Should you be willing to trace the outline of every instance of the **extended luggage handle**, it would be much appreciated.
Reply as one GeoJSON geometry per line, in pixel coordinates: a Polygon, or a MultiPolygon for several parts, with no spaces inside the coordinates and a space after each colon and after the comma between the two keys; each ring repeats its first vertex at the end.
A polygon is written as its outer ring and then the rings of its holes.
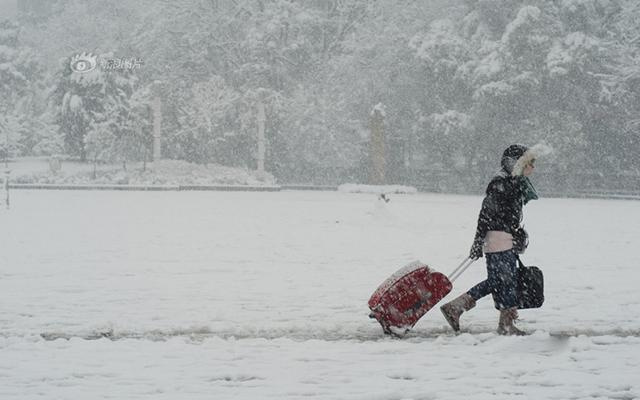
{"type": "Polygon", "coordinates": [[[461,276],[464,271],[474,262],[477,260],[468,257],[464,260],[463,260],[461,264],[452,271],[448,278],[452,282],[454,282],[457,278],[461,276]]]}

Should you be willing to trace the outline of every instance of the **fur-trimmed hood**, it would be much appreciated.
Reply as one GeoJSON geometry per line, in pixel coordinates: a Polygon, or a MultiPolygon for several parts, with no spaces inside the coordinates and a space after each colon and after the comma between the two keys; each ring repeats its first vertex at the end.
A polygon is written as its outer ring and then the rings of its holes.
{"type": "Polygon", "coordinates": [[[527,164],[534,160],[551,152],[551,149],[547,145],[540,143],[528,148],[525,146],[516,144],[508,147],[503,154],[501,162],[502,167],[505,171],[513,176],[520,176],[522,175],[527,164]]]}

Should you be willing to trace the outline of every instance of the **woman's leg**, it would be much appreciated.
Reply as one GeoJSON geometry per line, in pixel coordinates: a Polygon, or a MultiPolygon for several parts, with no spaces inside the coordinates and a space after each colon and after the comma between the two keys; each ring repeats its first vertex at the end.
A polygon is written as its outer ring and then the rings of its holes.
{"type": "Polygon", "coordinates": [[[488,279],[487,279],[477,284],[467,291],[467,295],[468,294],[476,301],[492,293],[492,287],[488,279]]]}
{"type": "Polygon", "coordinates": [[[491,289],[496,308],[500,310],[512,308],[517,306],[517,260],[516,255],[512,250],[502,252],[486,254],[488,275],[487,284],[491,289]]]}
{"type": "Polygon", "coordinates": [[[500,312],[499,322],[497,332],[503,335],[522,335],[526,333],[515,327],[514,322],[517,318],[517,255],[512,251],[505,251],[507,252],[494,253],[487,255],[489,277],[488,278],[489,284],[492,288],[492,293],[496,307],[500,312]]]}
{"type": "Polygon", "coordinates": [[[493,293],[493,281],[489,278],[491,278],[490,267],[490,263],[492,259],[490,256],[493,253],[487,253],[486,256],[488,278],[481,282],[477,284],[466,292],[476,301],[492,293],[493,293]]]}
{"type": "Polygon", "coordinates": [[[447,303],[440,307],[442,313],[449,324],[455,331],[460,331],[460,318],[463,313],[475,307],[477,300],[493,292],[488,280],[486,280],[479,283],[455,299],[447,303]]]}

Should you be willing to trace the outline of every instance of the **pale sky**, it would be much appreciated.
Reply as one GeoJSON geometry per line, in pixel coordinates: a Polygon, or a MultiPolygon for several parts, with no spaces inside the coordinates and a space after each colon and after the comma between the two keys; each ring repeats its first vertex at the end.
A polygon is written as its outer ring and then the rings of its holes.
{"type": "Polygon", "coordinates": [[[17,9],[16,5],[18,0],[0,0],[0,19],[5,18],[11,18],[15,17],[17,10],[17,9]]]}

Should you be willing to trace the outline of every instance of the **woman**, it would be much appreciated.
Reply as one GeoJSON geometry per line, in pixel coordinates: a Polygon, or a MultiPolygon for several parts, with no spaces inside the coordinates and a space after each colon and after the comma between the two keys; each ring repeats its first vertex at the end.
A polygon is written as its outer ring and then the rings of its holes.
{"type": "Polygon", "coordinates": [[[528,243],[528,235],[521,226],[523,205],[530,201],[538,198],[535,190],[528,177],[533,173],[535,157],[542,152],[542,146],[535,146],[530,149],[522,145],[515,144],[508,147],[502,154],[501,169],[488,185],[479,216],[476,233],[469,257],[475,260],[486,254],[488,278],[479,283],[462,295],[441,307],[442,312],[448,322],[455,331],[460,331],[459,321],[462,313],[471,309],[476,305],[476,301],[489,294],[493,295],[494,303],[500,314],[497,332],[503,335],[524,335],[524,332],[515,327],[514,322],[517,318],[517,254],[524,252],[528,243]]]}

